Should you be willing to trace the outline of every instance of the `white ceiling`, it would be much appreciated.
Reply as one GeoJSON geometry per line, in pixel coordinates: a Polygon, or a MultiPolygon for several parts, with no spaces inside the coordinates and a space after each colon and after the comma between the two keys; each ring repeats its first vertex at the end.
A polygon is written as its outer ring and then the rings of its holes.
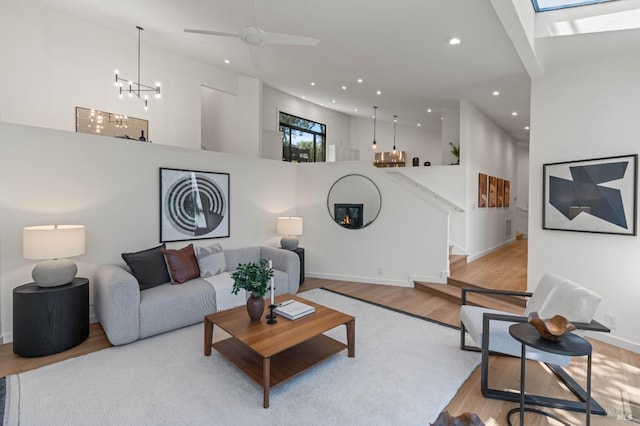
{"type": "Polygon", "coordinates": [[[184,33],[182,29],[189,28],[235,32],[245,27],[245,2],[236,0],[40,0],[43,4],[137,39],[136,24],[144,27],[142,42],[166,48],[206,63],[242,74],[259,78],[271,87],[352,116],[371,117],[374,105],[379,106],[378,119],[388,121],[397,113],[399,125],[417,125],[439,128],[439,108],[457,108],[460,97],[468,99],[516,139],[528,141],[528,132],[524,129],[529,123],[530,79],[489,0],[407,0],[385,1],[357,0],[256,0],[258,24],[265,31],[300,35],[321,39],[317,47],[306,47],[265,45],[261,47],[261,68],[254,69],[247,45],[237,39],[184,33]],[[455,36],[463,40],[460,45],[450,46],[447,40],[455,36]],[[232,64],[224,65],[223,59],[230,59],[232,64]],[[499,90],[500,96],[492,96],[493,90],[499,90]],[[361,85],[355,81],[359,78],[365,80],[361,85]]]}

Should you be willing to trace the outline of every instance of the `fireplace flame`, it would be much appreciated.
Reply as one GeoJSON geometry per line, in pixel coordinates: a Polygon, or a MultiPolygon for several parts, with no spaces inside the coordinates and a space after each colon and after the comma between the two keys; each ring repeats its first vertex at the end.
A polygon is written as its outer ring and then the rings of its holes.
{"type": "Polygon", "coordinates": [[[352,221],[349,215],[345,215],[341,223],[343,225],[348,225],[352,223],[352,221]]]}

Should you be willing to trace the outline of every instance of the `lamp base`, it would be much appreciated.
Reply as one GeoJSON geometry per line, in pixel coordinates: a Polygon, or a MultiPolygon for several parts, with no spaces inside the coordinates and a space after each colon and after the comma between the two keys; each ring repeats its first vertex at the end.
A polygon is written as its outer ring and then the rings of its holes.
{"type": "Polygon", "coordinates": [[[75,263],[68,259],[55,259],[51,260],[46,260],[39,263],[35,266],[32,272],[32,277],[35,283],[40,287],[55,287],[65,285],[71,283],[76,275],[77,271],[77,267],[75,263]]]}
{"type": "Polygon", "coordinates": [[[288,236],[283,236],[281,240],[281,246],[283,249],[290,250],[292,251],[297,249],[299,244],[299,242],[298,237],[290,235],[286,235],[288,236]]]}

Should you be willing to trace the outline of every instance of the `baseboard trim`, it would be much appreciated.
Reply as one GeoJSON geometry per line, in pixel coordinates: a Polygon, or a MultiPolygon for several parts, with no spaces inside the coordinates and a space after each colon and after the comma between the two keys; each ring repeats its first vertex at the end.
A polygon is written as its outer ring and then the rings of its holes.
{"type": "Polygon", "coordinates": [[[472,255],[470,255],[467,259],[468,263],[478,259],[505,246],[515,241],[515,235],[514,237],[510,237],[509,239],[498,245],[486,250],[476,254],[472,255]]]}
{"type": "Polygon", "coordinates": [[[416,281],[418,281],[439,284],[447,284],[448,271],[443,271],[443,276],[437,277],[433,276],[417,275],[409,275],[409,279],[412,284],[416,281]]]}
{"type": "Polygon", "coordinates": [[[587,332],[587,336],[596,340],[627,350],[640,354],[640,343],[633,342],[607,333],[587,332]]]}

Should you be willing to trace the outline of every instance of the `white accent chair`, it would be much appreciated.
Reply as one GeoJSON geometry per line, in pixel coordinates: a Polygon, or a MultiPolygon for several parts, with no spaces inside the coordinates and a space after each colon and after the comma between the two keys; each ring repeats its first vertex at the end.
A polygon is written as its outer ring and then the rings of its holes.
{"type": "MultiPolygon", "coordinates": [[[[527,322],[530,312],[538,312],[541,317],[549,318],[557,314],[564,316],[580,330],[587,330],[609,332],[610,330],[592,319],[602,298],[597,294],[567,279],[548,273],[542,277],[534,293],[470,288],[462,288],[462,305],[460,311],[461,328],[460,345],[462,350],[482,351],[481,372],[481,389],[484,397],[516,402],[520,401],[520,393],[489,388],[488,379],[488,362],[490,354],[502,354],[517,357],[521,357],[521,343],[511,337],[508,330],[509,326],[517,322],[527,322]],[[530,298],[523,316],[467,304],[467,293],[477,293],[495,296],[520,296],[530,298]],[[466,345],[467,332],[476,346],[466,345]]],[[[527,348],[526,358],[546,363],[553,371],[581,401],[571,401],[530,394],[525,395],[525,404],[568,409],[581,412],[586,412],[585,402],[586,393],[561,367],[569,364],[571,358],[527,348]]],[[[606,411],[596,402],[592,401],[592,414],[606,415],[606,411]]]]}

